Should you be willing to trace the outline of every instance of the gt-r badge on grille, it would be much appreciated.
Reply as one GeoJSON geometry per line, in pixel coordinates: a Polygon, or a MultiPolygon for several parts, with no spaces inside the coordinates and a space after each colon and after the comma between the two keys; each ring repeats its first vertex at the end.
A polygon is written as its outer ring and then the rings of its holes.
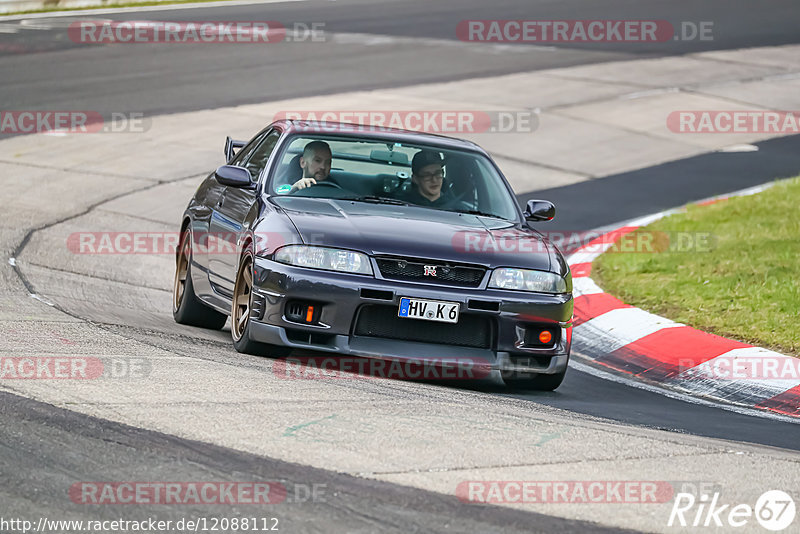
{"type": "Polygon", "coordinates": [[[424,276],[430,276],[437,277],[436,266],[425,265],[424,268],[424,276]]]}

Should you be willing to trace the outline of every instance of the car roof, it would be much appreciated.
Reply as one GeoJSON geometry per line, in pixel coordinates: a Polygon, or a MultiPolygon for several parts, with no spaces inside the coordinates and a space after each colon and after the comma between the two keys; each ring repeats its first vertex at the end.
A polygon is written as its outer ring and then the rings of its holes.
{"type": "Polygon", "coordinates": [[[294,120],[287,119],[276,121],[270,127],[279,126],[288,134],[302,133],[314,135],[332,135],[351,136],[355,135],[380,141],[390,141],[413,144],[430,144],[447,149],[475,151],[488,156],[487,152],[478,145],[470,141],[441,135],[386,127],[370,127],[372,126],[337,122],[294,120]]]}

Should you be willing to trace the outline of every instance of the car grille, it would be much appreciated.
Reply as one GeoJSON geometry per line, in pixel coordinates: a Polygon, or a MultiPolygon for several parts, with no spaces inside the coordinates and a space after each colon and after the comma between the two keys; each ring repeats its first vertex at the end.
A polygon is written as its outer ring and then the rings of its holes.
{"type": "Polygon", "coordinates": [[[367,305],[362,307],[359,313],[354,332],[354,335],[428,343],[479,348],[492,348],[494,344],[494,318],[468,314],[461,314],[456,324],[397,317],[397,306],[367,305]]]}
{"type": "Polygon", "coordinates": [[[467,287],[478,287],[483,279],[486,269],[480,266],[452,265],[434,260],[429,261],[417,259],[378,257],[376,261],[381,274],[384,278],[403,281],[414,281],[435,284],[443,284],[467,287]]]}

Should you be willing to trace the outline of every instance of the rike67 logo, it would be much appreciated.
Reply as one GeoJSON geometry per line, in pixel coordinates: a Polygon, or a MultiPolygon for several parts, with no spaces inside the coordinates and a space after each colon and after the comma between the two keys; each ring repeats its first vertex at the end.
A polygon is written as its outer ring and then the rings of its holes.
{"type": "Polygon", "coordinates": [[[769,490],[762,494],[757,500],[754,507],[748,504],[741,504],[733,505],[721,502],[720,493],[716,492],[711,496],[703,494],[698,497],[691,493],[678,493],[675,498],[668,522],[668,526],[695,527],[717,527],[740,528],[746,526],[754,516],[756,520],[763,528],[772,531],[781,531],[792,525],[796,514],[796,505],[791,496],[780,490],[769,490]]]}

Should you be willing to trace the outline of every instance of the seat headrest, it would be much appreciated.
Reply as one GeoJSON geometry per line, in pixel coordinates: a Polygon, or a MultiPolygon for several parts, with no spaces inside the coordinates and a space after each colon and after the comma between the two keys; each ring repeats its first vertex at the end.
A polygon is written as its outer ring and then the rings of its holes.
{"type": "Polygon", "coordinates": [[[303,154],[296,154],[290,161],[286,173],[286,177],[289,182],[293,183],[301,178],[302,178],[303,172],[299,161],[303,154]]]}

